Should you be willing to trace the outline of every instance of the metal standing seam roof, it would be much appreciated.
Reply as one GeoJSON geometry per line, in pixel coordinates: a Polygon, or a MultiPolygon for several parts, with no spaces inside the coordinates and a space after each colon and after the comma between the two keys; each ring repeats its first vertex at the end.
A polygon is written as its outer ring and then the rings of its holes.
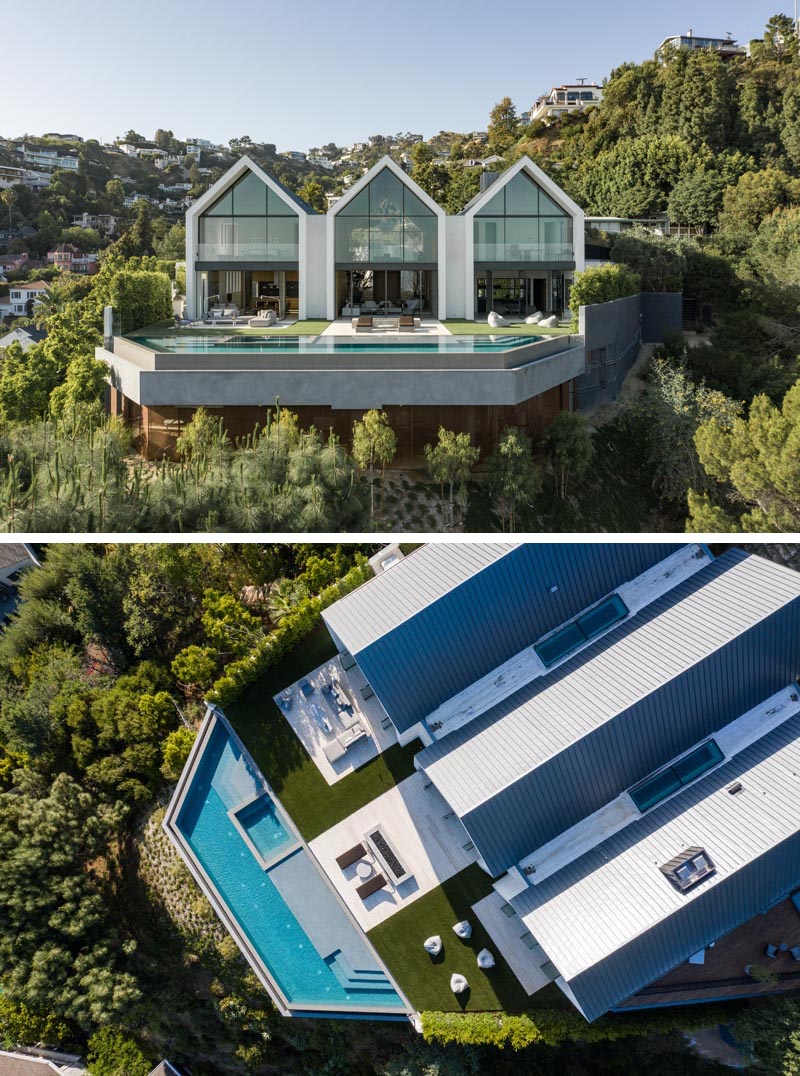
{"type": "Polygon", "coordinates": [[[731,550],[549,675],[527,686],[493,710],[419,753],[417,762],[463,821],[492,873],[496,875],[709,733],[800,674],[800,574],[738,550],[731,550]],[[791,604],[791,614],[769,627],[764,622],[791,604]]]}
{"type": "Polygon", "coordinates": [[[324,610],[322,614],[325,623],[351,654],[355,656],[378,639],[516,548],[518,544],[483,543],[445,544],[438,543],[424,545],[396,564],[324,610]]]}
{"type": "Polygon", "coordinates": [[[565,979],[587,1019],[595,1018],[675,967],[690,956],[788,894],[800,881],[800,713],[795,715],[703,779],[515,899],[513,905],[565,979]],[[691,845],[703,847],[716,867],[715,873],[681,894],[658,868],[691,845]],[[735,780],[743,783],[743,791],[733,796],[726,790],[735,780]]]}
{"type": "Polygon", "coordinates": [[[330,629],[345,646],[349,638],[358,664],[390,718],[401,732],[412,727],[445,702],[556,627],[684,546],[636,543],[528,544],[512,546],[475,545],[428,546],[350,596],[360,600],[345,608],[349,618],[345,624],[340,612],[326,618],[330,629]],[[412,562],[425,552],[426,556],[414,571],[412,562]]]}

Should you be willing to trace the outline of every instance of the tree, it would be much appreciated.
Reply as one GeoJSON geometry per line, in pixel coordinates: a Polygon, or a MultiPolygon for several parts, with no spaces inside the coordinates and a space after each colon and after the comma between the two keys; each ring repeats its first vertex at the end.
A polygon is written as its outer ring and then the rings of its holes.
{"type": "Polygon", "coordinates": [[[780,407],[776,407],[765,395],[758,396],[753,400],[747,417],[739,417],[729,424],[714,417],[699,425],[694,438],[700,463],[708,475],[730,488],[730,501],[747,507],[739,522],[741,529],[748,531],[790,532],[800,529],[800,381],[787,392],[780,407]]]}
{"type": "Polygon", "coordinates": [[[211,683],[217,668],[218,654],[213,647],[202,647],[192,644],[179,652],[172,661],[171,669],[176,678],[184,687],[204,689],[208,687],[211,683]]]}
{"type": "Polygon", "coordinates": [[[151,1063],[142,1052],[134,1040],[118,1029],[110,1026],[98,1029],[89,1039],[87,1057],[93,1076],[147,1076],[151,1069],[151,1063]]]}
{"type": "Polygon", "coordinates": [[[533,447],[531,439],[517,427],[507,426],[487,462],[489,487],[500,508],[503,530],[515,531],[517,511],[530,503],[542,486],[541,474],[533,459],[533,447]]]}
{"type": "Polygon", "coordinates": [[[157,147],[163,150],[167,151],[171,150],[175,141],[175,137],[173,131],[159,128],[155,131],[154,140],[157,147]]]}
{"type": "Polygon", "coordinates": [[[195,732],[182,725],[169,733],[164,742],[163,749],[163,760],[161,766],[161,773],[169,780],[177,780],[184,769],[196,737],[195,732]]]}
{"type": "Polygon", "coordinates": [[[209,590],[204,597],[204,609],[202,619],[202,626],[209,641],[219,652],[240,656],[250,650],[263,635],[263,627],[259,618],[251,613],[232,595],[209,590]]]}
{"type": "Polygon", "coordinates": [[[154,252],[158,258],[171,261],[183,261],[186,256],[186,233],[185,224],[177,223],[170,226],[162,238],[154,240],[153,245],[154,252]]]}
{"type": "Polygon", "coordinates": [[[98,415],[101,411],[108,373],[108,363],[86,355],[75,356],[67,367],[65,380],[51,391],[49,401],[51,413],[57,418],[84,406],[94,409],[98,415]]]}
{"type": "Polygon", "coordinates": [[[566,499],[570,481],[579,481],[587,471],[593,454],[593,448],[591,436],[583,416],[576,412],[561,411],[548,426],[544,441],[544,449],[554,478],[556,493],[562,500],[566,499]]]}
{"type": "Polygon", "coordinates": [[[361,421],[354,423],[353,430],[353,456],[357,465],[361,468],[369,471],[370,501],[370,518],[374,520],[374,471],[376,462],[380,463],[382,472],[381,495],[381,511],[383,507],[383,499],[385,468],[395,457],[397,448],[397,439],[386,414],[373,409],[365,413],[361,421]]]}
{"type": "MultiPolygon", "coordinates": [[[[673,242],[663,238],[640,233],[629,232],[615,236],[610,255],[615,263],[623,263],[639,277],[641,284],[640,290],[648,292],[678,292],[682,290],[685,263],[680,251],[673,242]]],[[[617,280],[617,290],[627,290],[628,283],[617,280]]],[[[630,287],[635,282],[630,279],[630,287]]]]}
{"type": "Polygon", "coordinates": [[[105,194],[109,201],[111,209],[118,212],[124,207],[125,188],[121,180],[114,178],[107,182],[105,188],[105,194]]]}
{"type": "Polygon", "coordinates": [[[698,166],[677,181],[669,195],[667,207],[670,220],[680,224],[705,227],[714,225],[721,209],[723,193],[726,186],[725,179],[717,172],[702,166],[698,166]]]}
{"type": "Polygon", "coordinates": [[[14,188],[10,186],[0,192],[0,199],[7,208],[8,212],[9,229],[13,228],[12,215],[12,210],[17,201],[18,195],[14,188]]]}
{"type": "Polygon", "coordinates": [[[319,212],[323,212],[327,206],[324,189],[319,181],[310,176],[301,187],[298,192],[299,197],[314,209],[319,212]]]}
{"type": "Polygon", "coordinates": [[[764,219],[780,206],[793,203],[800,198],[800,180],[796,180],[780,169],[767,168],[759,171],[749,171],[744,173],[735,185],[726,190],[723,197],[723,208],[719,221],[720,229],[734,236],[741,236],[749,240],[764,219]]]}
{"type": "Polygon", "coordinates": [[[426,444],[423,449],[429,475],[442,486],[443,523],[445,527],[455,525],[455,511],[454,492],[457,483],[460,487],[459,496],[463,515],[463,496],[471,469],[478,461],[480,454],[479,449],[472,445],[471,436],[467,433],[459,433],[439,427],[437,445],[426,444]],[[444,485],[448,486],[449,493],[446,513],[444,499],[444,485]]]}
{"type": "Polygon", "coordinates": [[[451,175],[449,168],[438,160],[435,152],[429,143],[419,142],[411,148],[411,156],[414,163],[411,174],[412,179],[437,203],[442,204],[446,201],[451,175]]]}
{"type": "Polygon", "coordinates": [[[26,422],[44,415],[48,411],[50,393],[59,382],[59,368],[41,345],[33,345],[27,354],[16,340],[5,351],[4,361],[0,367],[0,414],[6,422],[26,422]]]}
{"type": "Polygon", "coordinates": [[[492,153],[503,155],[517,142],[519,135],[519,123],[515,106],[510,97],[506,96],[494,105],[490,113],[489,124],[487,130],[489,147],[492,153]]]}

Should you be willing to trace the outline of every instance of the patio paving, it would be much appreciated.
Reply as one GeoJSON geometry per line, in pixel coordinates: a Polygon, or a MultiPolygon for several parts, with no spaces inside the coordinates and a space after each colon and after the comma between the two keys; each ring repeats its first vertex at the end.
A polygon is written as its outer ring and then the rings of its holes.
{"type": "Polygon", "coordinates": [[[476,861],[477,853],[461,823],[423,773],[419,772],[406,779],[310,842],[310,849],[364,931],[368,931],[476,861]],[[358,897],[356,890],[361,881],[355,864],[342,871],[336,863],[336,857],[363,841],[364,833],[379,825],[412,877],[395,888],[388,886],[364,900],[358,897]]]}
{"type": "Polygon", "coordinates": [[[527,993],[532,995],[553,981],[540,967],[550,959],[539,945],[529,948],[521,938],[528,933],[523,920],[515,913],[508,917],[501,909],[507,902],[499,893],[493,892],[472,906],[472,909],[492,940],[493,945],[505,960],[527,993]]]}
{"type": "Polygon", "coordinates": [[[274,696],[275,702],[328,784],[332,785],[357,769],[397,742],[396,732],[375,694],[365,700],[361,693],[368,683],[356,665],[345,671],[338,655],[274,696]],[[367,734],[349,745],[341,758],[332,761],[325,755],[325,747],[334,743],[337,738],[355,730],[359,723],[367,734]],[[323,694],[321,687],[332,681],[338,681],[350,702],[353,712],[344,719],[338,716],[339,708],[331,694],[323,694]],[[306,680],[314,690],[307,696],[301,691],[299,685],[306,680]],[[287,709],[282,697],[291,692],[291,706],[287,709]]]}

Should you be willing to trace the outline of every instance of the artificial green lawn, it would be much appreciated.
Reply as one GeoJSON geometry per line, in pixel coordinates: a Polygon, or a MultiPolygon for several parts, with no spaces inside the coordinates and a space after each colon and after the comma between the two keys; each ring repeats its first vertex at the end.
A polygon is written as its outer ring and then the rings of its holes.
{"type": "MultiPolygon", "coordinates": [[[[389,968],[403,991],[418,1011],[496,1011],[517,1012],[530,1008],[530,1000],[471,909],[471,905],[488,895],[492,889],[491,878],[477,865],[471,865],[432,891],[419,898],[368,932],[368,937],[389,968]],[[465,975],[471,987],[466,1000],[460,999],[450,990],[450,977],[455,972],[465,975]],[[438,958],[432,958],[422,947],[427,936],[441,935],[444,953],[438,958]],[[477,953],[485,946],[492,951],[497,962],[495,967],[487,971],[479,970],[476,961],[477,953]],[[472,937],[464,943],[452,931],[453,924],[468,918],[473,928],[472,937]]],[[[547,989],[547,1001],[559,1005],[547,989]]],[[[538,1008],[542,995],[538,992],[536,999],[538,1008]]]]}
{"type": "Polygon", "coordinates": [[[529,325],[524,323],[512,325],[508,328],[497,329],[490,326],[485,322],[481,322],[455,319],[446,319],[443,323],[449,331],[455,335],[483,335],[509,333],[524,335],[569,335],[571,330],[567,327],[546,328],[537,324],[529,325]]]}
{"type": "Polygon", "coordinates": [[[311,840],[414,772],[413,758],[420,748],[419,742],[415,741],[404,747],[395,746],[332,786],[327,784],[288,722],[273,701],[273,696],[335,655],[336,649],[324,626],[320,625],[247,691],[240,699],[226,708],[225,713],[306,840],[311,840]]]}

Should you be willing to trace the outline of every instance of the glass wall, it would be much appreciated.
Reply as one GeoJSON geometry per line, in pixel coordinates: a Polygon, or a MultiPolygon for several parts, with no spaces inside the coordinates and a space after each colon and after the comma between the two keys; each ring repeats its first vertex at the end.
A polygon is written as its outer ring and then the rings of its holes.
{"type": "Polygon", "coordinates": [[[526,173],[520,172],[501,189],[474,218],[474,260],[478,262],[525,263],[573,260],[573,221],[526,173]]]}
{"type": "Polygon", "coordinates": [[[270,189],[253,172],[249,172],[199,217],[198,260],[204,262],[297,262],[299,258],[299,213],[270,189]]]}
{"type": "Polygon", "coordinates": [[[433,263],[438,259],[438,222],[435,213],[424,205],[390,169],[384,169],[350,202],[335,217],[335,261],[340,264],[368,263],[375,264],[399,263],[410,264],[433,263]]]}

